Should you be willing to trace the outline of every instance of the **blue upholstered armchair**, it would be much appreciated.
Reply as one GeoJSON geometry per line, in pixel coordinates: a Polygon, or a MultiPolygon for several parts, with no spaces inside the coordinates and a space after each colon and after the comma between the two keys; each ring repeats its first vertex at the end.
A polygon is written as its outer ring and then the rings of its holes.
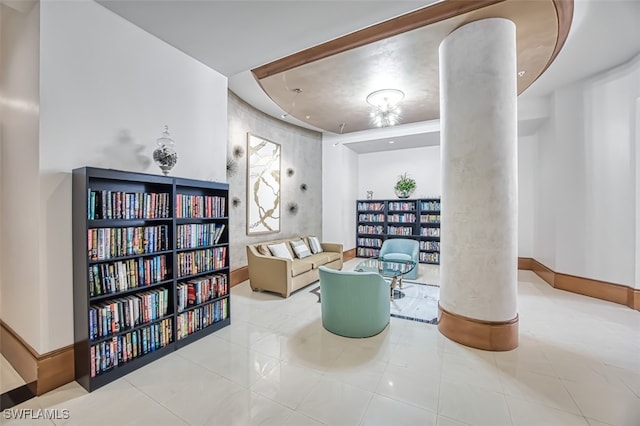
{"type": "Polygon", "coordinates": [[[341,271],[319,266],[322,321],[324,328],[335,334],[347,337],[369,337],[380,333],[389,324],[390,316],[389,284],[379,274],[372,272],[363,272],[341,271]]]}
{"type": "Polygon", "coordinates": [[[412,279],[417,279],[418,274],[419,250],[419,244],[417,240],[398,238],[384,240],[379,253],[379,259],[384,260],[413,260],[416,264],[415,268],[404,276],[405,278],[412,279]]]}

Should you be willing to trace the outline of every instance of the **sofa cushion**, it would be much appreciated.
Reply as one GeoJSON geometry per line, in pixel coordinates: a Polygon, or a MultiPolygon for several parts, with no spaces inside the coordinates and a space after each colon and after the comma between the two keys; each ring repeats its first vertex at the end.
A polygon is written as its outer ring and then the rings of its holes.
{"type": "Polygon", "coordinates": [[[313,267],[312,263],[308,262],[309,261],[299,259],[295,259],[292,263],[291,274],[292,276],[296,276],[308,271],[310,271],[313,267]]]}
{"type": "Polygon", "coordinates": [[[257,244],[256,246],[255,244],[256,251],[260,254],[266,256],[271,256],[271,252],[269,250],[267,246],[267,244],[257,244]]]}
{"type": "Polygon", "coordinates": [[[329,262],[330,257],[328,253],[324,252],[322,253],[315,254],[305,259],[307,261],[311,263],[312,264],[314,269],[318,268],[319,266],[324,265],[329,262]]]}
{"type": "Polygon", "coordinates": [[[287,246],[284,242],[268,245],[268,247],[273,256],[278,257],[284,258],[288,259],[293,260],[293,258],[287,246]]]}
{"type": "Polygon", "coordinates": [[[290,243],[291,247],[298,258],[301,259],[311,256],[311,252],[303,240],[292,240],[294,241],[290,241],[290,243]]]}
{"type": "Polygon", "coordinates": [[[409,254],[399,253],[388,253],[384,255],[383,260],[394,261],[408,261],[412,260],[411,256],[409,254]]]}
{"type": "Polygon", "coordinates": [[[328,261],[327,263],[335,261],[341,259],[341,253],[333,252],[324,252],[322,253],[328,256],[328,261]]]}
{"type": "Polygon", "coordinates": [[[323,250],[320,242],[318,238],[318,237],[313,236],[308,237],[308,238],[312,254],[317,254],[323,252],[323,250]]]}

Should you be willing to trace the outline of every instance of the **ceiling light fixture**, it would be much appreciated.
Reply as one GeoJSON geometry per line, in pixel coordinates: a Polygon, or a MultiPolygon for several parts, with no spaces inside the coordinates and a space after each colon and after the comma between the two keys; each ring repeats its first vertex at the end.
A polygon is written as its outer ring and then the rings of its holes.
{"type": "Polygon", "coordinates": [[[367,96],[366,100],[373,108],[370,114],[372,121],[379,127],[385,127],[392,126],[398,123],[401,110],[398,105],[404,98],[404,93],[397,89],[382,89],[371,93],[367,96]]]}

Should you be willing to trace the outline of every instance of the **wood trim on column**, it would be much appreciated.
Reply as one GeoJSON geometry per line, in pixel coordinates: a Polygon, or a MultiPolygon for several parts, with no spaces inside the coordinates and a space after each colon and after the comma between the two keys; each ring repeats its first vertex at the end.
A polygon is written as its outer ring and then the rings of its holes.
{"type": "Polygon", "coordinates": [[[11,364],[27,384],[35,383],[34,394],[40,395],[74,380],[75,373],[73,345],[68,346],[40,355],[9,326],[0,319],[0,346],[2,354],[11,364]]]}
{"type": "Polygon", "coordinates": [[[466,317],[449,312],[444,309],[438,303],[438,329],[443,335],[452,340],[463,345],[479,349],[491,351],[508,351],[518,347],[519,337],[519,319],[517,315],[514,319],[508,321],[498,322],[485,321],[466,317]]]}
{"type": "Polygon", "coordinates": [[[233,287],[249,279],[249,275],[248,266],[244,266],[239,268],[232,271],[231,270],[230,277],[230,286],[233,287]]]}

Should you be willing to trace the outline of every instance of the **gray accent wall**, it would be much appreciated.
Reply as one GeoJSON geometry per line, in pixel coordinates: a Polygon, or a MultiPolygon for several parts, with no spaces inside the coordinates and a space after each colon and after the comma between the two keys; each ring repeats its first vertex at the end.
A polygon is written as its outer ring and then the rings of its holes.
{"type": "Polygon", "coordinates": [[[260,242],[305,235],[313,235],[322,236],[322,137],[321,133],[299,127],[274,118],[257,110],[229,90],[228,103],[228,135],[227,158],[234,162],[234,172],[227,171],[227,180],[229,184],[230,246],[230,259],[231,271],[247,265],[246,245],[260,242]],[[281,209],[280,232],[248,236],[246,230],[247,186],[247,133],[251,133],[281,145],[281,209]],[[290,213],[289,208],[291,202],[297,204],[297,210],[295,214],[290,213]],[[239,199],[239,204],[233,207],[233,198],[239,199]],[[300,189],[301,184],[306,184],[306,192],[300,189]],[[287,170],[293,169],[293,175],[289,176],[287,170]],[[241,155],[237,155],[240,147],[241,155]]]}

